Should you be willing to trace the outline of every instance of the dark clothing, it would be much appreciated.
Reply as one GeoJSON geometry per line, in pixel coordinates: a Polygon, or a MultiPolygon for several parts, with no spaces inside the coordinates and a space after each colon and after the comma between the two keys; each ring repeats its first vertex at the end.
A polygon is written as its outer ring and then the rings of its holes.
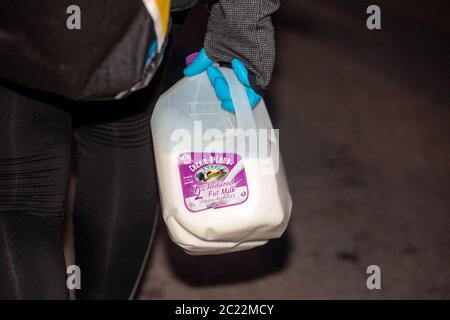
{"type": "Polygon", "coordinates": [[[171,11],[175,12],[180,11],[186,10],[194,6],[199,0],[171,0],[171,11]]]}
{"type": "Polygon", "coordinates": [[[153,20],[141,0],[16,0],[12,1],[0,1],[0,77],[6,80],[18,83],[30,88],[42,90],[77,100],[111,99],[124,96],[139,87],[147,83],[158,67],[161,56],[150,50],[156,39],[153,20]],[[69,29],[67,25],[73,15],[79,17],[80,29],[69,29]],[[78,6],[79,12],[69,10],[72,5],[78,6]]]}
{"type": "Polygon", "coordinates": [[[71,169],[71,138],[73,130],[77,147],[76,190],[74,208],[74,216],[76,263],[81,269],[81,290],[76,290],[77,298],[88,299],[127,299],[132,291],[141,269],[152,232],[158,200],[149,122],[153,106],[159,95],[162,81],[159,75],[150,86],[122,100],[109,102],[75,102],[9,85],[0,87],[0,298],[16,298],[63,299],[68,298],[62,242],[62,223],[67,204],[67,193],[71,169]]]}
{"type": "Polygon", "coordinates": [[[267,87],[270,81],[275,61],[275,40],[274,29],[272,24],[271,15],[279,9],[280,4],[280,0],[216,0],[211,6],[207,29],[205,37],[204,47],[208,57],[215,61],[229,64],[234,57],[242,61],[249,71],[249,79],[252,86],[258,93],[262,94],[267,87]]]}

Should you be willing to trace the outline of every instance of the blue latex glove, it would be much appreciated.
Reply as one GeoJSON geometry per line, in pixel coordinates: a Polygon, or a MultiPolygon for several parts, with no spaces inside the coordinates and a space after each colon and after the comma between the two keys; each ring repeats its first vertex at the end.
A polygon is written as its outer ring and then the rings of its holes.
{"type": "MultiPolygon", "coordinates": [[[[213,62],[207,55],[203,47],[192,63],[187,66],[184,70],[184,74],[186,77],[197,75],[206,70],[210,81],[215,90],[216,95],[222,102],[221,104],[222,108],[230,112],[234,113],[234,106],[231,97],[229,86],[224,76],[217,67],[213,66],[213,62]]],[[[251,107],[254,108],[261,98],[261,96],[257,94],[251,86],[248,77],[248,71],[244,64],[236,58],[231,61],[232,68],[240,82],[244,85],[251,107]]]]}

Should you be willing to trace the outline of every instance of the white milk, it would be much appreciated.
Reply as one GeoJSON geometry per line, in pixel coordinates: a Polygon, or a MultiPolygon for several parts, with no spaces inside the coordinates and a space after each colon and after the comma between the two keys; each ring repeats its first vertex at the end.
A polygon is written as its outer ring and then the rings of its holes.
{"type": "MultiPolygon", "coordinates": [[[[230,69],[221,68],[229,83],[236,109],[236,115],[222,110],[205,72],[197,76],[183,79],[161,96],[157,103],[151,122],[157,171],[163,216],[171,238],[189,254],[216,254],[244,250],[265,244],[270,239],[280,237],[285,230],[289,220],[292,204],[283,168],[277,153],[261,156],[244,149],[224,150],[226,142],[238,141],[241,136],[236,128],[271,130],[272,126],[264,102],[260,102],[252,112],[242,87],[230,69]],[[224,133],[221,139],[212,140],[202,135],[208,129],[216,129],[224,133]],[[189,133],[192,138],[195,132],[200,133],[200,138],[190,143],[180,143],[182,137],[189,133]],[[197,127],[201,123],[202,131],[197,127]],[[214,152],[208,152],[215,148],[214,152]]],[[[278,147],[274,141],[270,142],[263,136],[257,140],[263,142],[274,150],[278,147]]]]}

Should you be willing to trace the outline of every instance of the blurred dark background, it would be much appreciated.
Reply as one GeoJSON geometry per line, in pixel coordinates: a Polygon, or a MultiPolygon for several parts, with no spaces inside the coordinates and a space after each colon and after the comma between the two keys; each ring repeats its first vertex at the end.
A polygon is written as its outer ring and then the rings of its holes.
{"type": "MultiPolygon", "coordinates": [[[[220,256],[190,257],[171,242],[161,220],[155,243],[139,294],[139,299],[218,299],[389,298],[450,298],[450,136],[449,45],[450,26],[448,1],[417,1],[283,0],[281,9],[274,18],[277,40],[277,62],[271,86],[265,98],[281,136],[282,151],[294,202],[291,223],[285,236],[263,247],[245,252],[220,256]],[[368,290],[366,286],[366,268],[373,263],[381,267],[382,290],[368,290]],[[381,7],[381,30],[366,29],[366,7],[375,3],[381,7]]],[[[180,78],[185,55],[201,48],[207,16],[205,8],[198,6],[189,12],[184,25],[175,27],[176,39],[168,81],[168,86],[180,78]]]]}

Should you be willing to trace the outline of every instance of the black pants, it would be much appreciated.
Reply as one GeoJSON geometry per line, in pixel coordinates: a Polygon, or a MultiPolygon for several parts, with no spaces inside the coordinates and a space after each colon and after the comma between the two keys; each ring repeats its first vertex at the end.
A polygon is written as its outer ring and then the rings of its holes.
{"type": "Polygon", "coordinates": [[[0,298],[13,299],[68,299],[66,267],[63,253],[62,232],[64,214],[67,208],[67,193],[71,171],[76,173],[76,191],[74,203],[74,228],[76,263],[81,269],[81,290],[76,291],[77,299],[128,299],[139,275],[150,240],[158,201],[150,132],[150,117],[153,106],[159,96],[162,79],[160,73],[149,87],[121,101],[78,103],[7,84],[0,84],[0,298]],[[76,167],[71,169],[71,153],[76,150],[76,167]]]}

